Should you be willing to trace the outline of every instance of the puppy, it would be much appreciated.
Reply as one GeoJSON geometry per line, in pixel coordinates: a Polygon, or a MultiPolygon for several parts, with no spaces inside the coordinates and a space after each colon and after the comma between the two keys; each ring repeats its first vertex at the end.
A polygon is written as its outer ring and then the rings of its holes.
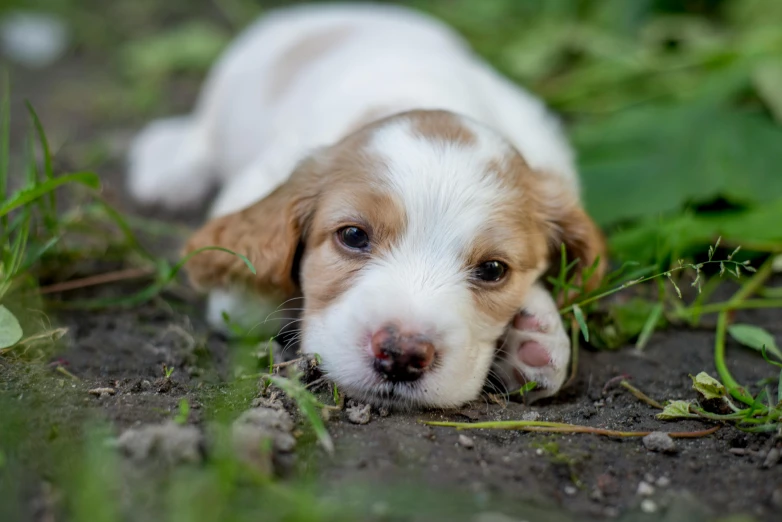
{"type": "Polygon", "coordinates": [[[510,83],[474,54],[459,36],[438,21],[397,6],[334,5],[287,8],[267,15],[239,37],[214,68],[192,115],[154,122],[138,136],[130,152],[129,190],[140,202],[177,207],[197,204],[219,186],[209,222],[188,241],[186,252],[217,245],[248,256],[258,273],[253,275],[237,256],[210,250],[193,257],[186,267],[193,285],[209,292],[208,319],[216,327],[223,325],[223,313],[250,325],[276,318],[275,311],[292,303],[302,312],[297,324],[302,352],[320,354],[324,373],[352,397],[382,405],[452,407],[477,398],[491,369],[509,391],[530,380],[539,383],[531,399],[553,395],[565,381],[571,347],[555,303],[540,281],[552,264],[559,265],[561,243],[582,270],[604,254],[602,234],[582,208],[572,152],[557,123],[539,100],[510,83]]]}

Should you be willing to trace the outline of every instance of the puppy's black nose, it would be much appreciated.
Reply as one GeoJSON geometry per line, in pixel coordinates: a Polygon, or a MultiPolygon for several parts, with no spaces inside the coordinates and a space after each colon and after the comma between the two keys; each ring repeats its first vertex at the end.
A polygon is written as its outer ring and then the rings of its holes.
{"type": "Polygon", "coordinates": [[[374,368],[388,379],[395,382],[407,382],[416,380],[431,366],[435,355],[435,347],[431,340],[425,335],[413,333],[402,333],[395,325],[387,325],[380,329],[372,336],[371,343],[372,351],[375,357],[374,368]]]}

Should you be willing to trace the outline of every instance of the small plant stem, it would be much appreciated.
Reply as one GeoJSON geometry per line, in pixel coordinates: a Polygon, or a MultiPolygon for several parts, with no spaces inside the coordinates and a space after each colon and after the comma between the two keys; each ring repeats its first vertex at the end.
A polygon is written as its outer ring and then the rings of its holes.
{"type": "Polygon", "coordinates": [[[305,359],[302,357],[300,357],[298,358],[283,362],[274,364],[273,363],[272,368],[277,369],[289,366],[297,363],[305,359]]]}
{"type": "Polygon", "coordinates": [[[727,326],[727,316],[728,312],[724,311],[719,313],[717,322],[714,357],[715,366],[722,382],[734,398],[742,402],[751,406],[754,402],[751,396],[745,393],[736,380],[734,379],[729,371],[725,362],[725,341],[727,326]]]}
{"type": "Polygon", "coordinates": [[[632,385],[626,380],[622,380],[619,384],[630,392],[634,396],[643,402],[655,408],[660,409],[664,409],[664,407],[658,402],[647,395],[637,388],[632,385]]]}
{"type": "MultiPolygon", "coordinates": [[[[579,302],[571,304],[565,307],[560,309],[560,314],[563,315],[573,311],[574,306],[577,305],[583,308],[587,305],[616,293],[624,289],[650,281],[666,275],[675,273],[691,267],[691,265],[683,265],[669,270],[634,280],[626,282],[618,286],[587,298],[579,302]]],[[[740,263],[732,261],[720,261],[714,260],[705,262],[698,266],[710,264],[726,263],[725,264],[741,265],[740,263]]],[[[761,268],[755,276],[761,275],[762,270],[761,268]]],[[[767,277],[771,272],[771,268],[769,265],[767,277]]]]}
{"type": "Polygon", "coordinates": [[[731,298],[730,302],[737,303],[745,301],[750,296],[759,290],[763,285],[771,276],[773,273],[773,258],[769,258],[737,293],[731,298]]]}
{"type": "MultiPolygon", "coordinates": [[[[717,321],[714,356],[716,368],[721,380],[734,398],[750,406],[754,404],[753,398],[744,391],[728,370],[725,360],[725,342],[728,319],[728,311],[724,310],[719,313],[717,321]]],[[[769,258],[750,280],[739,289],[728,302],[728,306],[734,307],[746,299],[761,287],[773,272],[773,260],[769,258]]]]}
{"type": "Polygon", "coordinates": [[[697,310],[692,307],[674,311],[671,315],[683,319],[690,318],[696,315],[705,315],[705,314],[742,309],[782,308],[782,299],[754,299],[735,302],[732,300],[700,306],[697,310]]]}
{"type": "MultiPolygon", "coordinates": [[[[539,421],[506,421],[471,423],[429,421],[423,423],[431,426],[452,427],[458,430],[467,429],[492,429],[515,430],[534,432],[565,433],[586,433],[605,436],[626,438],[633,437],[643,437],[653,432],[649,431],[620,431],[563,423],[539,421]]],[[[709,429],[689,432],[668,432],[669,436],[675,438],[695,438],[707,436],[717,431],[721,426],[715,426],[709,429]]]]}
{"type": "Polygon", "coordinates": [[[62,366],[56,366],[56,371],[76,381],[80,381],[79,377],[70,372],[62,366]]]}
{"type": "Polygon", "coordinates": [[[69,281],[54,284],[42,287],[37,292],[42,295],[63,292],[93,286],[114,282],[140,278],[154,275],[155,271],[153,269],[131,268],[87,277],[69,281]]]}
{"type": "Polygon", "coordinates": [[[578,372],[579,356],[580,347],[579,338],[579,329],[575,319],[571,319],[571,345],[572,349],[571,362],[571,370],[570,375],[564,387],[568,387],[575,381],[578,372]]]}

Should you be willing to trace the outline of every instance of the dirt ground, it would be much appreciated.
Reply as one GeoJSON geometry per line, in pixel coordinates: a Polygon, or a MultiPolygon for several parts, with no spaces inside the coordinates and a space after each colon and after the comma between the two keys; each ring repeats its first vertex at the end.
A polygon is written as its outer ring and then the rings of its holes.
{"type": "MultiPolygon", "coordinates": [[[[717,516],[744,514],[766,521],[778,520],[782,504],[782,465],[761,467],[772,440],[766,435],[749,435],[727,426],[702,439],[676,439],[674,454],[647,451],[640,439],[620,439],[585,435],[557,435],[481,430],[459,431],[422,425],[419,420],[487,421],[537,415],[540,420],[567,422],[617,430],[688,431],[711,426],[698,421],[656,421],[654,410],[617,386],[604,388],[611,379],[626,373],[633,384],[655,399],[694,398],[689,375],[704,370],[716,376],[712,357],[714,333],[705,330],[671,330],[655,334],[642,355],[628,348],[614,353],[582,350],[578,381],[556,398],[529,407],[515,402],[504,406],[481,400],[460,410],[381,414],[373,410],[369,424],[353,425],[342,412],[326,423],[337,447],[333,458],[311,443],[301,442],[291,477],[317,477],[320,491],[347,499],[368,498],[367,520],[586,520],[612,518],[624,520],[710,520],[717,516]],[[431,506],[438,505],[439,517],[431,516],[431,506]]],[[[191,295],[163,297],[133,310],[52,312],[51,320],[69,329],[60,352],[52,358],[80,380],[67,380],[68,394],[62,392],[62,375],[50,369],[36,385],[43,401],[61,405],[50,415],[63,419],[95,414],[110,421],[116,435],[127,429],[173,418],[183,397],[192,406],[188,422],[199,427],[230,373],[232,355],[225,340],[207,330],[199,315],[199,303],[191,295]],[[95,396],[87,391],[102,387],[114,388],[114,395],[95,396]],[[175,369],[169,380],[163,377],[162,365],[175,369]]],[[[30,97],[49,132],[56,138],[69,136],[57,159],[66,165],[77,161],[69,151],[101,135],[116,146],[110,162],[94,166],[106,182],[106,194],[126,210],[147,214],[124,201],[121,191],[121,167],[117,156],[136,122],[101,123],[99,115],[84,116],[79,97],[61,97],[63,84],[72,91],[100,77],[99,69],[78,64],[41,74],[20,72],[14,77],[14,98],[30,97]]],[[[727,362],[737,381],[751,383],[774,376],[758,355],[729,341],[727,362]]],[[[9,397],[25,393],[31,382],[18,365],[0,364],[0,383],[9,397]]],[[[775,311],[741,313],[741,320],[766,327],[782,343],[782,313],[775,311]]],[[[38,493],[32,492],[28,518],[44,521],[46,512],[38,493]]],[[[252,390],[237,399],[240,409],[250,407],[252,390]]],[[[133,286],[113,285],[97,292],[122,293],[133,286]]],[[[69,293],[67,298],[84,297],[94,291],[69,293]]]]}

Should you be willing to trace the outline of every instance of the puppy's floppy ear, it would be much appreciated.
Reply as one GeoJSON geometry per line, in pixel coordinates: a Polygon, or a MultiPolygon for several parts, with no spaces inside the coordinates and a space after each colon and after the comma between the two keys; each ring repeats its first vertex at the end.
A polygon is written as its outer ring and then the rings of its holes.
{"type": "Polygon", "coordinates": [[[192,284],[199,289],[224,288],[239,286],[262,293],[287,297],[296,293],[298,285],[294,265],[309,221],[314,211],[320,183],[319,168],[317,159],[311,158],[301,163],[287,181],[263,199],[240,211],[213,219],[192,235],[185,247],[185,255],[198,249],[212,246],[225,248],[248,258],[256,270],[255,276],[240,258],[226,252],[215,250],[207,250],[194,255],[185,266],[192,284]]]}
{"type": "Polygon", "coordinates": [[[537,207],[542,216],[548,241],[548,251],[550,270],[557,274],[561,264],[561,245],[564,244],[568,263],[578,259],[578,263],[574,267],[577,283],[583,278],[585,270],[592,266],[598,258],[597,267],[585,283],[588,290],[596,288],[604,276],[607,265],[607,251],[605,237],[599,228],[582,207],[576,188],[567,180],[560,176],[548,173],[535,173],[534,192],[537,200],[537,207]]]}

